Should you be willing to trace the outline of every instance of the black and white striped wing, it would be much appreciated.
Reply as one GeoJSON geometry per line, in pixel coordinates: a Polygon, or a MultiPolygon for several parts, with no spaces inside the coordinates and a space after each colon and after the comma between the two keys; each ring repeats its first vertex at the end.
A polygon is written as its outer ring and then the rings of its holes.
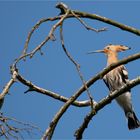
{"type": "Polygon", "coordinates": [[[103,77],[103,80],[106,85],[109,89],[110,91],[114,91],[115,89],[119,88],[125,84],[129,81],[128,77],[128,73],[125,67],[124,66],[120,66],[118,67],[113,71],[115,72],[110,72],[103,77]]]}
{"type": "Polygon", "coordinates": [[[103,78],[104,83],[105,83],[109,90],[111,90],[107,76],[106,74],[103,78]]]}
{"type": "Polygon", "coordinates": [[[119,71],[122,78],[122,80],[125,84],[126,83],[129,81],[128,77],[128,73],[125,67],[124,66],[120,66],[120,67],[119,71]]]}

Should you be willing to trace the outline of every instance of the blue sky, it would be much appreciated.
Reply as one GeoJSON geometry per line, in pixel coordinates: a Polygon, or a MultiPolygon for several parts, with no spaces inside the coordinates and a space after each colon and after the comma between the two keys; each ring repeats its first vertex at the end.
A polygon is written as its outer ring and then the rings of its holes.
{"type": "MultiPolygon", "coordinates": [[[[21,53],[28,33],[38,20],[42,18],[52,17],[58,15],[59,10],[54,7],[58,1],[0,1],[0,15],[1,19],[0,24],[0,40],[1,44],[0,49],[0,61],[1,73],[0,87],[1,91],[10,78],[10,74],[9,67],[13,62],[21,53]]],[[[86,52],[103,48],[108,44],[122,44],[131,47],[132,49],[119,55],[119,59],[126,57],[139,51],[140,37],[133,34],[119,29],[110,25],[93,20],[84,20],[89,25],[95,28],[107,27],[109,31],[98,33],[92,31],[88,31],[75,19],[68,19],[64,24],[64,38],[66,47],[73,57],[81,66],[81,70],[86,80],[87,80],[103,69],[106,65],[106,57],[102,54],[86,55],[86,52]]],[[[35,84],[44,88],[51,90],[67,97],[70,97],[82,84],[74,66],[68,59],[62,50],[59,38],[59,30],[56,30],[55,34],[57,40],[54,42],[50,42],[44,46],[42,50],[44,54],[42,57],[38,52],[33,59],[29,59],[25,62],[21,62],[18,66],[22,75],[35,84]]],[[[41,94],[34,92],[23,94],[28,88],[20,83],[15,83],[10,90],[10,95],[7,95],[2,110],[6,116],[16,117],[19,120],[27,122],[31,122],[39,126],[44,131],[48,126],[53,117],[63,104],[63,103],[41,94]]],[[[100,111],[98,113],[92,120],[89,125],[84,134],[84,139],[140,139],[140,129],[129,131],[127,128],[127,122],[123,112],[114,100],[113,102],[100,111]]],[[[125,24],[138,28],[140,28],[139,11],[140,1],[111,1],[63,1],[72,9],[98,14],[125,24]]],[[[89,107],[85,108],[70,107],[61,119],[56,128],[53,139],[74,139],[73,135],[75,130],[79,127],[83,120],[83,119],[90,109],[89,107]]],[[[44,23],[34,34],[29,45],[29,51],[36,47],[46,36],[48,33],[50,28],[55,22],[51,23],[44,23]]],[[[90,90],[95,100],[98,101],[107,95],[109,91],[101,79],[90,88],[90,90]]],[[[132,89],[133,106],[138,117],[140,120],[140,111],[139,104],[140,102],[139,85],[132,89]]],[[[140,60],[127,64],[126,66],[129,72],[129,78],[132,79],[139,76],[139,66],[140,60]]],[[[85,92],[78,100],[85,100],[88,98],[85,92]]],[[[33,139],[39,139],[41,135],[34,135],[33,139]]]]}

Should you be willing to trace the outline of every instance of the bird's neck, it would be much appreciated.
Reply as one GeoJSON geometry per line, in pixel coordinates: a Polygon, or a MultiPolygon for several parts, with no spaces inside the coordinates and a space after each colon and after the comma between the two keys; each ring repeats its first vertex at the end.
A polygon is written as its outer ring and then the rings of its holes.
{"type": "Polygon", "coordinates": [[[118,58],[117,53],[109,53],[107,56],[107,65],[109,65],[118,61],[118,58]]]}

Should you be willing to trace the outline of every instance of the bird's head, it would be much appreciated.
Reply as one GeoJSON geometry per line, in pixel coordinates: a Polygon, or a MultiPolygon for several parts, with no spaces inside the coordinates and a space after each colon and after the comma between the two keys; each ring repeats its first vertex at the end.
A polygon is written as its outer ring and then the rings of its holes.
{"type": "Polygon", "coordinates": [[[90,52],[87,54],[96,53],[104,53],[108,55],[108,54],[112,53],[116,53],[124,51],[131,49],[131,48],[128,47],[123,45],[114,45],[110,44],[108,45],[102,50],[98,50],[90,52]]]}

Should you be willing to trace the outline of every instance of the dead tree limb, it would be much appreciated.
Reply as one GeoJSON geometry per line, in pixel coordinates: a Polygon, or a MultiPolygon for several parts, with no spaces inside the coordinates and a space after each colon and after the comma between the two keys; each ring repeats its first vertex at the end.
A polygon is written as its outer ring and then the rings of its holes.
{"type": "Polygon", "coordinates": [[[4,98],[9,91],[11,87],[15,82],[16,81],[17,73],[14,69],[14,72],[12,69],[12,76],[8,83],[6,84],[0,95],[0,110],[2,106],[4,101],[4,98]]]}
{"type": "MultiPolygon", "coordinates": [[[[84,12],[73,10],[73,14],[74,13],[78,16],[84,18],[86,18],[100,21],[114,26],[123,30],[126,31],[130,32],[139,36],[140,36],[140,30],[130,26],[126,25],[123,24],[108,18],[95,14],[92,14],[84,12]]],[[[68,16],[70,17],[73,15],[68,16]]]]}
{"type": "Polygon", "coordinates": [[[61,43],[63,50],[64,51],[66,55],[69,59],[75,66],[79,76],[87,92],[87,94],[91,103],[90,102],[91,106],[91,110],[92,108],[94,103],[92,103],[96,101],[93,100],[93,98],[86,84],[83,76],[80,69],[80,65],[76,62],[67,50],[64,44],[63,31],[63,21],[60,27],[60,37],[61,43]]]}
{"type": "MultiPolygon", "coordinates": [[[[33,91],[39,93],[49,96],[55,99],[63,102],[67,102],[69,99],[69,98],[62,96],[61,95],[61,94],[56,93],[52,91],[44,89],[40,87],[39,87],[31,82],[27,80],[22,76],[18,73],[17,77],[18,81],[25,85],[29,88],[28,91],[25,92],[28,92],[33,91]]],[[[72,105],[76,106],[77,107],[85,107],[90,106],[90,102],[89,100],[79,101],[75,100],[77,101],[74,101],[72,105]]]]}
{"type": "Polygon", "coordinates": [[[23,122],[11,117],[7,117],[2,114],[4,113],[0,113],[0,137],[2,138],[9,139],[7,140],[12,139],[24,139],[22,135],[25,131],[28,135],[31,135],[33,130],[37,130],[37,131],[41,132],[40,128],[39,128],[36,126],[30,123],[27,123],[23,122]]]}

